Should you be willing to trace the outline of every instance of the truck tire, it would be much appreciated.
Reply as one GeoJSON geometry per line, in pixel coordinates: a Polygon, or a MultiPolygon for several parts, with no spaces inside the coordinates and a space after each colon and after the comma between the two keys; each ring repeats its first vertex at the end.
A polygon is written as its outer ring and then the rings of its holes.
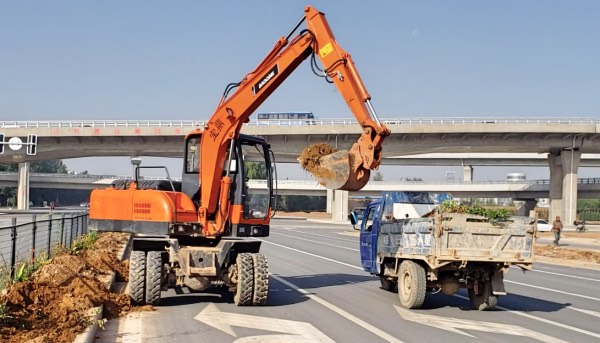
{"type": "Polygon", "coordinates": [[[405,260],[401,263],[398,284],[398,292],[401,305],[406,308],[411,309],[418,309],[423,305],[426,293],[426,274],[424,268],[415,262],[409,260],[405,260]]]}
{"type": "Polygon", "coordinates": [[[234,297],[234,304],[238,306],[247,306],[252,304],[254,287],[254,271],[252,254],[246,253],[241,253],[236,257],[237,279],[237,285],[234,297]]]}
{"type": "Polygon", "coordinates": [[[145,280],[146,262],[146,257],[144,251],[132,251],[130,256],[129,267],[129,287],[130,301],[132,305],[143,305],[144,303],[145,280]]]}
{"type": "Polygon", "coordinates": [[[260,253],[255,253],[257,254],[252,254],[254,271],[254,285],[252,305],[265,305],[267,300],[268,294],[269,285],[268,264],[267,260],[266,255],[260,253]]]}
{"type": "Polygon", "coordinates": [[[146,304],[153,305],[159,305],[161,294],[163,264],[162,262],[161,251],[150,251],[147,253],[146,264],[146,283],[145,300],[146,304]]]}
{"type": "Polygon", "coordinates": [[[381,286],[382,289],[388,291],[393,292],[397,285],[397,282],[393,280],[391,280],[384,276],[380,276],[380,280],[381,286]]]}
{"type": "Polygon", "coordinates": [[[473,288],[469,288],[468,291],[469,298],[474,309],[481,311],[491,310],[494,309],[498,302],[498,297],[492,294],[492,290],[491,281],[487,281],[483,283],[483,286],[479,290],[480,294],[476,294],[473,288]]]}

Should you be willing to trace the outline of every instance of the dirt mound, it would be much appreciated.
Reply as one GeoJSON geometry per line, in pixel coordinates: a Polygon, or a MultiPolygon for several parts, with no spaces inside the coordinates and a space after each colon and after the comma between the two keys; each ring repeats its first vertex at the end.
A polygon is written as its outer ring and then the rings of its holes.
{"type": "Polygon", "coordinates": [[[127,235],[118,233],[105,233],[100,235],[92,250],[85,250],[75,255],[65,253],[56,257],[31,276],[30,281],[13,284],[7,291],[0,301],[6,304],[6,316],[0,318],[0,342],[25,342],[35,339],[40,342],[72,342],[77,334],[86,328],[91,322],[89,318],[89,309],[104,304],[104,316],[110,318],[119,316],[130,309],[128,295],[112,293],[107,289],[107,280],[110,272],[115,270],[122,279],[126,280],[128,269],[126,262],[120,262],[116,256],[116,251],[120,249],[127,240],[127,235]]]}
{"type": "Polygon", "coordinates": [[[300,163],[301,167],[317,177],[333,178],[335,176],[330,170],[322,168],[320,165],[320,159],[322,156],[331,154],[337,152],[337,149],[325,143],[319,143],[308,146],[304,149],[298,158],[298,160],[300,163]]]}
{"type": "Polygon", "coordinates": [[[575,249],[564,248],[552,246],[535,246],[535,255],[566,260],[571,260],[582,261],[600,264],[600,252],[596,251],[579,250],[575,249]]]}

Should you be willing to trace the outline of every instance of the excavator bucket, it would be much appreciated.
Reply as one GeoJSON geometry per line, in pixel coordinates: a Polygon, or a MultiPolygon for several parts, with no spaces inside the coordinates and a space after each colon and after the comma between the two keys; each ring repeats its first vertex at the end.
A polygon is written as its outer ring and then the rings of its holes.
{"type": "Polygon", "coordinates": [[[339,151],[325,144],[315,144],[305,149],[298,159],[304,169],[310,172],[321,184],[330,189],[338,190],[355,191],[362,189],[368,181],[370,176],[370,170],[362,167],[362,161],[360,155],[353,148],[350,152],[346,150],[339,151]]]}

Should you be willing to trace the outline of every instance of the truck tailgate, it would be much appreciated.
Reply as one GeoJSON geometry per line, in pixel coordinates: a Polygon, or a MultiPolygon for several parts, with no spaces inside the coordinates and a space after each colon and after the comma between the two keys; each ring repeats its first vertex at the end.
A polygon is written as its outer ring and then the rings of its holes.
{"type": "Polygon", "coordinates": [[[519,263],[531,263],[533,259],[533,252],[534,229],[529,219],[518,217],[508,222],[490,223],[482,217],[464,214],[454,214],[444,214],[444,219],[441,223],[441,228],[437,228],[438,234],[436,254],[438,261],[447,260],[491,261],[519,263]]]}

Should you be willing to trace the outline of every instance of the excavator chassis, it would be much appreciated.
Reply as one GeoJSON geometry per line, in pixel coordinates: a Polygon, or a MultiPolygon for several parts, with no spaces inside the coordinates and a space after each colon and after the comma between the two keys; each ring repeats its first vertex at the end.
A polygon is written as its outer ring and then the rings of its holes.
{"type": "Polygon", "coordinates": [[[135,235],[130,259],[129,282],[130,302],[135,305],[159,305],[162,291],[172,288],[186,287],[194,292],[201,292],[212,286],[224,287],[233,294],[233,301],[237,306],[262,305],[266,303],[268,292],[268,263],[265,255],[258,252],[262,241],[237,238],[210,239],[186,236],[169,236],[135,235]]]}

